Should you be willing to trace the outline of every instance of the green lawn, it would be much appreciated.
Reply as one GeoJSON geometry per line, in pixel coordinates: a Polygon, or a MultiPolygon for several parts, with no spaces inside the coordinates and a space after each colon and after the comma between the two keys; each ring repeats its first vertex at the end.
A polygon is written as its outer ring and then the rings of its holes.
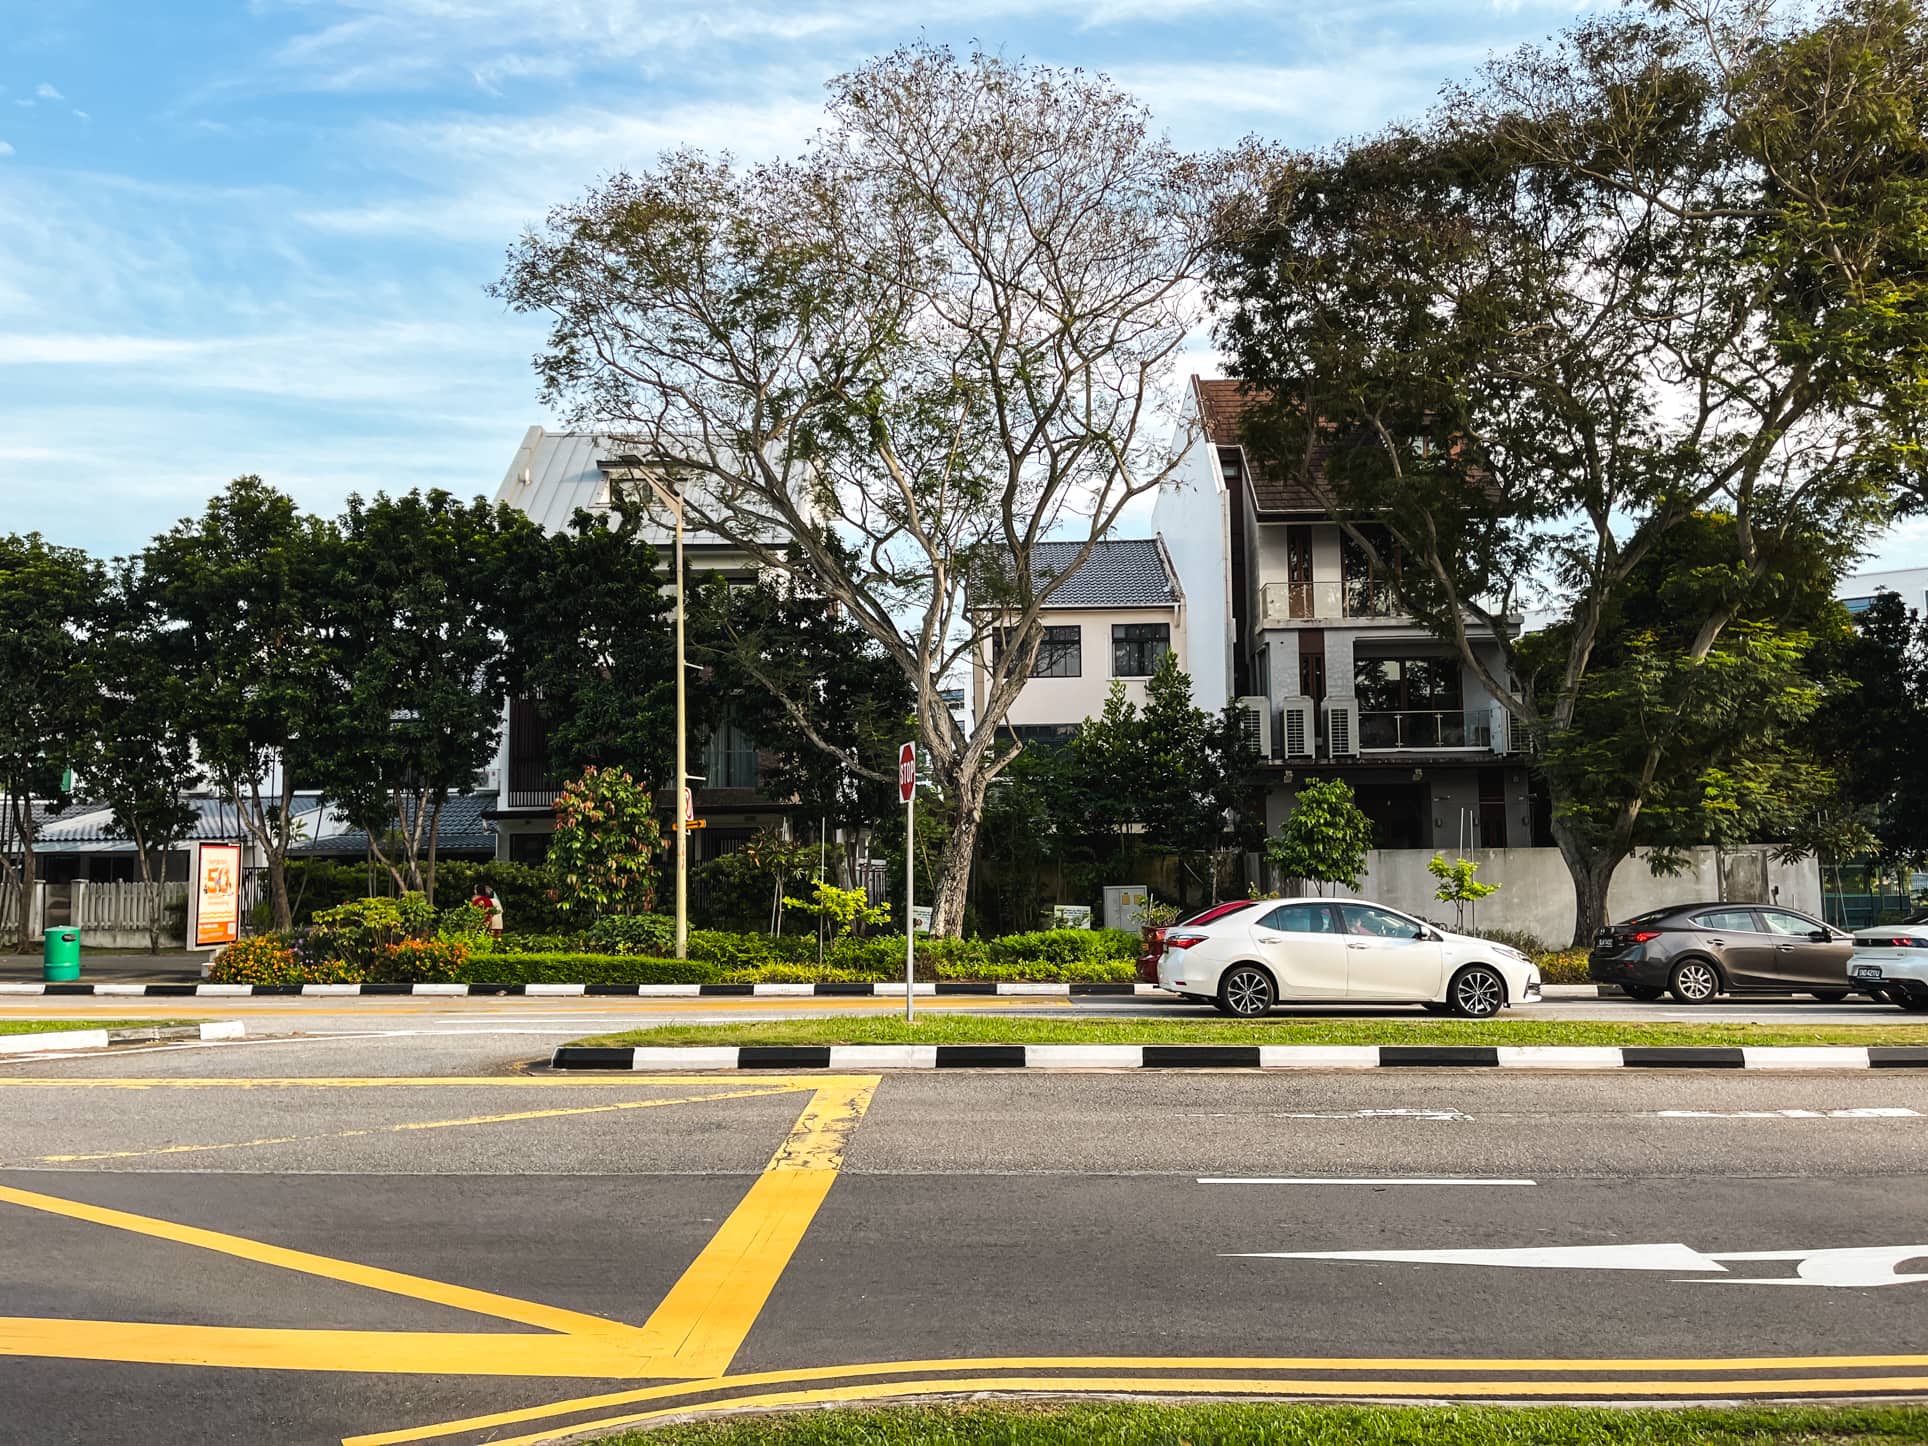
{"type": "Polygon", "coordinates": [[[1279,1017],[1258,1022],[1216,1018],[1203,1009],[1197,1019],[1053,1018],[928,1012],[911,1024],[894,1015],[864,1015],[711,1025],[665,1025],[597,1036],[576,1042],[593,1045],[1036,1044],[1519,1045],[1825,1045],[1928,1044],[1928,1023],[1899,1023],[1899,1012],[1869,1006],[1870,1024],[1791,1026],[1721,1023],[1650,1023],[1603,1020],[1514,1020],[1476,1021],[1432,1018],[1318,1019],[1279,1017]]]}
{"type": "Polygon", "coordinates": [[[172,1024],[179,1021],[129,1020],[111,1019],[107,1020],[85,1019],[0,1019],[0,1034],[10,1035],[79,1030],[116,1029],[148,1026],[158,1022],[172,1024]]]}
{"type": "Polygon", "coordinates": [[[603,1438],[603,1446],[890,1446],[932,1442],[934,1446],[1166,1446],[1253,1443],[1279,1446],[1651,1446],[1789,1446],[1793,1443],[1928,1441],[1928,1410],[1906,1407],[1682,1410],[1672,1409],[1310,1406],[1255,1404],[1044,1404],[989,1403],[945,1407],[835,1410],[719,1419],[603,1438]]]}

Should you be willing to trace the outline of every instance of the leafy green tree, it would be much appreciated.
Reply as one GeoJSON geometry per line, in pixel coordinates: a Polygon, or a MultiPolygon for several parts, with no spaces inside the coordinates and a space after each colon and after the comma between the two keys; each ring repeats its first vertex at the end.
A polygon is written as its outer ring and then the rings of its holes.
{"type": "Polygon", "coordinates": [[[608,915],[645,914],[651,912],[663,843],[651,796],[625,769],[590,767],[560,791],[554,805],[556,822],[547,860],[558,881],[562,910],[591,920],[608,915]]]}
{"type": "Polygon", "coordinates": [[[1143,708],[1128,701],[1122,683],[1114,683],[1101,716],[1086,721],[1043,770],[1055,825],[1052,833],[1071,858],[1101,870],[1119,868],[1137,851],[1175,856],[1179,862],[1181,904],[1193,898],[1192,884],[1213,897],[1213,855],[1229,841],[1250,833],[1255,801],[1248,779],[1257,760],[1235,707],[1211,715],[1193,704],[1190,678],[1167,652],[1148,681],[1143,708]]]}
{"type": "Polygon", "coordinates": [[[98,635],[106,583],[102,568],[81,551],[47,543],[38,533],[0,535],[0,801],[6,815],[0,821],[0,877],[15,905],[16,949],[28,950],[30,905],[35,885],[36,799],[64,802],[63,775],[82,761],[91,727],[98,668],[92,645],[98,635]]]}
{"type": "MultiPolygon", "coordinates": [[[[503,595],[507,679],[525,696],[536,701],[547,731],[551,767],[558,776],[573,776],[587,766],[626,769],[646,778],[665,778],[672,767],[675,722],[674,645],[656,550],[645,538],[643,514],[626,507],[609,516],[577,512],[569,528],[557,534],[520,539],[506,551],[503,595]]],[[[692,691],[692,737],[710,722],[710,704],[701,689],[692,691]]]]}
{"type": "Polygon", "coordinates": [[[820,598],[803,594],[768,575],[747,588],[715,577],[693,591],[690,655],[705,664],[704,691],[717,709],[756,740],[769,766],[758,782],[767,795],[792,799],[799,821],[822,820],[844,838],[836,872],[843,885],[854,881],[854,862],[867,847],[875,824],[898,808],[896,749],[911,734],[915,695],[904,674],[866,632],[820,598]]]}
{"type": "Polygon", "coordinates": [[[142,569],[159,611],[170,664],[187,680],[188,718],[203,766],[223,789],[267,871],[273,920],[279,932],[293,926],[285,863],[293,834],[292,804],[298,779],[312,776],[326,740],[326,719],[333,700],[336,636],[332,630],[331,604],[348,589],[338,531],[327,520],[300,513],[292,500],[251,475],[238,478],[196,518],[184,520],[152,542],[142,555],[142,569]]]}
{"type": "Polygon", "coordinates": [[[510,674],[503,639],[510,622],[505,583],[529,552],[542,553],[545,541],[535,524],[518,512],[433,491],[367,501],[351,496],[341,522],[341,590],[325,603],[334,622],[331,661],[334,688],[316,761],[316,781],[367,833],[376,858],[401,892],[420,892],[433,903],[439,822],[450,793],[469,788],[494,753],[510,674]]]}
{"type": "Polygon", "coordinates": [[[1815,544],[1835,566],[1884,521],[1897,494],[1921,487],[1919,444],[1928,412],[1919,363],[1928,339],[1923,216],[1928,213],[1928,144],[1917,116],[1928,73],[1922,14],[1913,0],[1836,0],[1786,19],[1764,6],[1713,2],[1606,13],[1550,45],[1497,60],[1427,119],[1324,156],[1281,157],[1219,274],[1237,372],[1271,396],[1251,435],[1271,463],[1316,490],[1406,609],[1432,627],[1511,718],[1514,742],[1542,767],[1553,804],[1553,830],[1577,892],[1576,940],[1599,927],[1612,872],[1646,834],[1668,844],[1769,798],[1759,753],[1736,747],[1694,794],[1695,736],[1721,732],[1761,704],[1769,731],[1786,732],[1803,704],[1789,678],[1790,651],[1754,626],[1784,572],[1803,569],[1815,544]],[[1611,638],[1612,618],[1652,582],[1643,566],[1676,532],[1719,513],[1723,545],[1690,581],[1692,607],[1665,636],[1611,638]],[[1512,619],[1532,601],[1561,618],[1552,638],[1516,637],[1512,619]],[[1601,707],[1642,726],[1605,729],[1588,717],[1601,707]]]}
{"type": "Polygon", "coordinates": [[[1330,883],[1357,891],[1366,866],[1366,857],[1374,843],[1372,822],[1357,805],[1353,791],[1344,781],[1337,778],[1308,782],[1298,790],[1292,811],[1269,844],[1268,854],[1275,871],[1283,878],[1315,883],[1321,895],[1330,883]]]}
{"type": "Polygon", "coordinates": [[[1135,498],[1149,495],[1179,464],[1191,437],[1172,438],[1157,388],[1203,313],[1195,279],[1227,168],[1182,157],[1153,131],[1142,108],[1099,76],[914,45],[831,81],[828,119],[800,160],[748,168],[685,150],[636,175],[615,175],[517,244],[495,293],[518,310],[545,314],[551,333],[537,364],[544,394],[562,413],[619,434],[647,468],[684,483],[692,517],[765,567],[790,576],[869,634],[911,688],[922,754],[952,813],[933,901],[933,933],[959,933],[986,789],[1011,758],[997,738],[1041,641],[1042,611],[1064,574],[1033,574],[1037,543],[1070,532],[1081,564],[1135,498]],[[987,646],[993,628],[1012,629],[967,733],[940,694],[987,646]]]}
{"type": "MultiPolygon", "coordinates": [[[[204,781],[188,723],[192,713],[189,681],[170,654],[153,588],[136,563],[128,561],[115,568],[106,602],[104,625],[94,650],[99,690],[82,771],[89,794],[112,807],[112,831],[133,844],[142,881],[150,887],[162,880],[169,853],[190,835],[199,815],[185,796],[204,781]]],[[[149,908],[149,953],[159,952],[161,919],[158,909],[149,908]]]]}
{"type": "Polygon", "coordinates": [[[1448,862],[1442,853],[1437,853],[1427,863],[1428,872],[1441,882],[1434,898],[1455,905],[1455,929],[1464,929],[1466,904],[1473,904],[1499,891],[1501,885],[1479,881],[1476,877],[1479,866],[1477,862],[1459,856],[1448,862]]]}
{"type": "Polygon", "coordinates": [[[891,920],[891,908],[887,902],[871,905],[863,888],[843,889],[822,879],[813,882],[811,897],[806,900],[787,897],[783,901],[786,906],[825,920],[834,939],[852,938],[859,930],[885,926],[891,920]]]}
{"type": "MultiPolygon", "coordinates": [[[[1875,854],[1883,861],[1909,870],[1928,864],[1928,686],[1928,622],[1893,592],[1879,593],[1851,627],[1821,642],[1810,659],[1812,669],[1836,685],[1811,722],[1812,745],[1840,779],[1840,796],[1826,807],[1869,830],[1875,854]]],[[[1855,852],[1844,848],[1835,857],[1855,852]]]]}

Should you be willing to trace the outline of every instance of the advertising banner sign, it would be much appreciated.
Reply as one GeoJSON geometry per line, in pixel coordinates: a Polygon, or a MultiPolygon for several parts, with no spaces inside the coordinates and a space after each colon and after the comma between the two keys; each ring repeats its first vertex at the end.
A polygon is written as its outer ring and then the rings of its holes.
{"type": "Polygon", "coordinates": [[[215,948],[237,940],[241,875],[241,847],[237,844],[203,843],[197,847],[192,885],[193,919],[193,948],[215,948]]]}

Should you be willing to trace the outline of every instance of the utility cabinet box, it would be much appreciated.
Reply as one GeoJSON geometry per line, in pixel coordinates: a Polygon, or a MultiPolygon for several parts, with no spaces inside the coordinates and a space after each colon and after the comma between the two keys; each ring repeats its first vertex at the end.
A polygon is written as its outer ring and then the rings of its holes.
{"type": "Polygon", "coordinates": [[[1144,911],[1151,899],[1148,886],[1105,886],[1103,896],[1104,924],[1106,928],[1139,931],[1144,919],[1144,911]]]}

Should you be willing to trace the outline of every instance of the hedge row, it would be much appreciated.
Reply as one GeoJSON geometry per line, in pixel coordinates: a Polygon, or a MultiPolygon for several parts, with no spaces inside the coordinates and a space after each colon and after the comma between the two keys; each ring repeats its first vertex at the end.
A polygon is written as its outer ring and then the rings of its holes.
{"type": "MultiPolygon", "coordinates": [[[[1128,931],[1064,929],[1010,935],[989,939],[918,939],[917,955],[941,966],[964,968],[1046,964],[1064,967],[1135,960],[1139,945],[1138,936],[1128,931]]],[[[516,953],[622,954],[661,958],[671,951],[675,925],[664,915],[601,920],[579,934],[510,933],[501,948],[516,953]]],[[[688,935],[688,957],[728,969],[787,964],[817,966],[819,945],[815,934],[794,934],[774,938],[760,934],[694,929],[688,935]]],[[[824,965],[867,973],[901,973],[904,945],[901,934],[835,941],[825,948],[824,965]]]]}

